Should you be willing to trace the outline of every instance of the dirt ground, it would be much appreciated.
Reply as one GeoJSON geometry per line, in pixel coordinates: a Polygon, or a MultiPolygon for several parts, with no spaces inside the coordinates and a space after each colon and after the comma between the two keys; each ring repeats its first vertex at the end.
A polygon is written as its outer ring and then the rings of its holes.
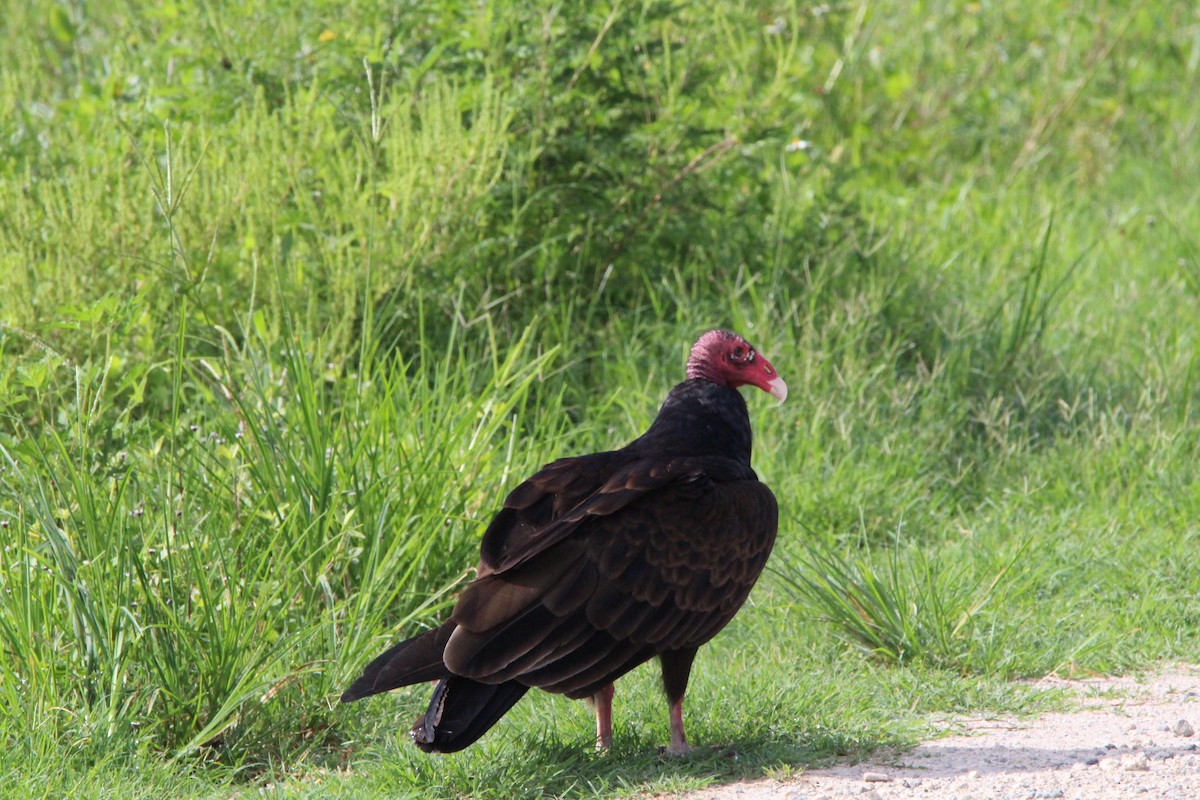
{"type": "Polygon", "coordinates": [[[935,738],[910,751],[877,755],[869,762],[810,770],[786,781],[765,780],[721,786],[682,795],[687,800],[1005,800],[1130,800],[1135,799],[1200,800],[1200,665],[1176,665],[1151,678],[1045,679],[1037,685],[1069,689],[1078,697],[1078,708],[1066,713],[1048,713],[1034,719],[992,718],[955,718],[946,725],[955,735],[935,738]]]}

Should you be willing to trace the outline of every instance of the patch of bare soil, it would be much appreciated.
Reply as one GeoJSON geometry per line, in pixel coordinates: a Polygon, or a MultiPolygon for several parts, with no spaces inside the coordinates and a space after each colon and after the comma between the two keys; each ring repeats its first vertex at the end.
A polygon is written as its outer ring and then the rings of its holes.
{"type": "Polygon", "coordinates": [[[956,734],[931,740],[903,753],[878,754],[869,762],[810,770],[786,781],[765,780],[721,786],[683,795],[688,800],[995,800],[1134,800],[1139,799],[1200,800],[1200,665],[1177,665],[1154,677],[1140,680],[1128,677],[1077,680],[1045,679],[1038,686],[1068,689],[1078,697],[1079,707],[1068,713],[1048,713],[1033,719],[955,718],[946,726],[956,734]]]}

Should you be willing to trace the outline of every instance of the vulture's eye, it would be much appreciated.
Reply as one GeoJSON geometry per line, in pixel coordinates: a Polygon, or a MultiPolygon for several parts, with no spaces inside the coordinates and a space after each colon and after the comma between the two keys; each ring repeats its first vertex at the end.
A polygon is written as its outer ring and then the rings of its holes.
{"type": "Polygon", "coordinates": [[[732,351],[730,355],[731,360],[738,363],[749,363],[753,358],[753,351],[747,348],[740,346],[736,346],[732,351]]]}

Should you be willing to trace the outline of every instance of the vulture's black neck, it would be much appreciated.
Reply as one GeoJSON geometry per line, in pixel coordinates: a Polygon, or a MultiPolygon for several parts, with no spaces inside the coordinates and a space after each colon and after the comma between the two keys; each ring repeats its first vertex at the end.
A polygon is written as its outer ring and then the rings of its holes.
{"type": "Polygon", "coordinates": [[[720,455],[749,465],[751,453],[751,430],[746,403],[739,391],[700,379],[689,379],[675,386],[668,395],[650,428],[629,447],[661,455],[693,456],[698,455],[720,455]]]}

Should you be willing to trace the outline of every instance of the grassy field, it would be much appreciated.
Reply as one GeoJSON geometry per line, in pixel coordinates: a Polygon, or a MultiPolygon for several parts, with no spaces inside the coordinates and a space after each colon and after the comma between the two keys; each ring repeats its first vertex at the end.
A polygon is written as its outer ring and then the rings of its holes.
{"type": "Polygon", "coordinates": [[[1195,660],[1200,640],[1200,146],[1200,14],[1189,1],[731,3],[533,3],[224,2],[40,1],[7,10],[0,28],[0,532],[0,792],[16,797],[601,797],[676,790],[745,776],[785,775],[832,758],[914,741],[948,711],[1035,711],[1057,701],[1026,689],[1020,677],[1145,670],[1166,659],[1195,660]],[[793,391],[782,408],[754,393],[755,467],[781,500],[780,546],[745,610],[698,659],[688,706],[691,739],[721,748],[664,761],[668,715],[651,668],[618,684],[615,751],[595,757],[588,709],[553,696],[530,696],[475,748],[453,757],[425,757],[406,741],[423,689],[340,707],[336,695],[383,645],[439,618],[474,560],[483,527],[509,487],[550,458],[621,445],[648,425],[698,333],[716,325],[738,329],[770,357],[793,391]]]}

